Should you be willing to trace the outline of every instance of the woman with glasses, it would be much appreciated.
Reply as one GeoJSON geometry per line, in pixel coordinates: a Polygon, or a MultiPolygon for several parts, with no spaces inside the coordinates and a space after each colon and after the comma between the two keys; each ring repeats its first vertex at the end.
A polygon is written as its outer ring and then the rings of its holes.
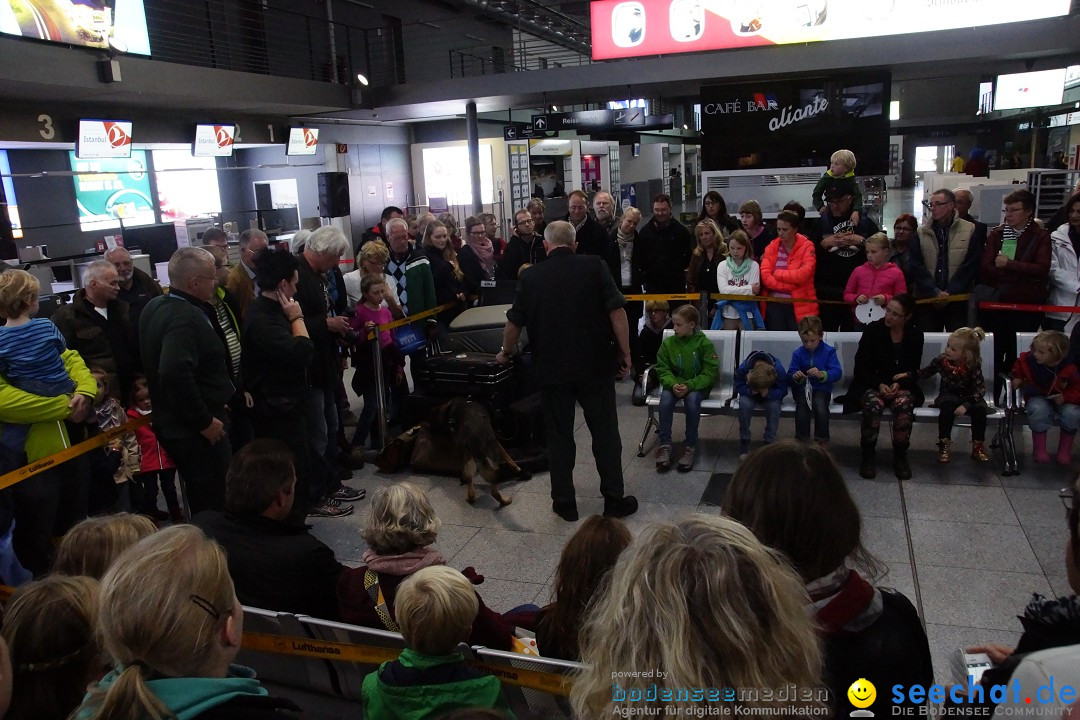
{"type": "Polygon", "coordinates": [[[861,477],[869,479],[877,476],[875,455],[882,415],[886,407],[893,413],[892,440],[894,454],[894,471],[898,479],[910,479],[911,471],[906,457],[915,408],[922,405],[924,396],[915,379],[921,366],[924,341],[923,332],[911,324],[915,309],[914,299],[908,294],[899,294],[886,304],[884,317],[865,326],[856,354],[852,380],[847,395],[842,398],[845,413],[862,412],[861,440],[862,456],[859,473],[861,477]],[[898,381],[895,376],[907,373],[905,377],[898,381]]]}
{"type": "Polygon", "coordinates": [[[123,552],[102,580],[100,595],[100,627],[103,644],[117,666],[93,686],[74,715],[82,720],[146,717],[182,717],[190,720],[243,717],[251,720],[296,717],[300,709],[288,699],[270,697],[249,668],[233,664],[241,645],[244,613],[237,599],[223,550],[193,525],[179,525],[155,533],[123,552]]]}
{"type": "Polygon", "coordinates": [[[721,231],[724,238],[732,232],[741,228],[740,221],[729,214],[725,200],[718,191],[709,191],[704,195],[702,208],[694,222],[695,225],[707,219],[713,221],[721,231]]]}
{"type": "Polygon", "coordinates": [[[463,246],[458,253],[458,260],[464,276],[467,296],[472,299],[479,297],[482,281],[494,279],[496,267],[495,256],[495,248],[483,216],[477,217],[469,217],[464,226],[466,233],[463,246]]]}

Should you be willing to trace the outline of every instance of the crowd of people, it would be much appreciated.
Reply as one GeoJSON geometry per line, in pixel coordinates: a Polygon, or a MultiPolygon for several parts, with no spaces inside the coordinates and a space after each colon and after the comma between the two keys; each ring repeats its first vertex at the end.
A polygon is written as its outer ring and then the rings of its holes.
{"type": "MultiPolygon", "coordinates": [[[[482,568],[453,569],[437,549],[440,521],[423,489],[404,481],[374,492],[362,534],[368,546],[361,567],[343,567],[331,549],[289,519],[298,484],[291,450],[279,440],[257,439],[235,454],[228,468],[225,509],[198,513],[192,522],[160,530],[146,517],[124,513],[84,520],[65,536],[50,574],[15,589],[0,625],[0,715],[14,720],[167,716],[195,719],[301,717],[302,711],[290,698],[271,696],[249,669],[234,663],[243,641],[243,604],[337,620],[402,634],[407,649],[366,677],[361,691],[366,718],[422,718],[485,707],[493,717],[513,718],[498,679],[466,664],[458,643],[512,650],[525,641],[543,656],[582,662],[569,698],[578,717],[603,717],[647,702],[699,712],[721,700],[743,708],[797,707],[814,716],[836,716],[847,711],[847,689],[859,678],[879,687],[875,710],[894,703],[882,688],[928,686],[935,682],[927,637],[911,600],[889,586],[884,565],[865,549],[862,518],[831,453],[815,445],[786,439],[755,451],[738,467],[716,514],[698,514],[647,524],[635,538],[620,519],[595,515],[583,521],[562,550],[549,603],[496,612],[484,604],[482,568]],[[726,687],[737,695],[712,697],[726,687]]],[[[1016,680],[1030,693],[1050,666],[1060,683],[1077,683],[1076,596],[1051,601],[1037,596],[1023,612],[1027,629],[1018,647],[982,646],[995,661],[982,686],[1016,680]]],[[[1070,489],[1065,569],[1076,590],[1080,513],[1070,489]]],[[[979,692],[982,705],[1003,701],[979,692]]]]}

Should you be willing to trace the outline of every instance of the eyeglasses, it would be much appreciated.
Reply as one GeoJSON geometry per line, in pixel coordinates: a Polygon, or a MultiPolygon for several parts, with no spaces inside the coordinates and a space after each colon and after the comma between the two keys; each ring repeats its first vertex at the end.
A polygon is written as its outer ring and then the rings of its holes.
{"type": "Polygon", "coordinates": [[[927,207],[943,207],[952,204],[951,202],[947,201],[936,201],[928,203],[927,207]]]}
{"type": "Polygon", "coordinates": [[[534,221],[531,217],[527,219],[521,220],[516,222],[516,225],[534,224],[534,221]]]}
{"type": "Polygon", "coordinates": [[[1062,488],[1058,493],[1058,497],[1062,502],[1066,510],[1071,511],[1074,507],[1076,494],[1074,488],[1062,488]]]}
{"type": "Polygon", "coordinates": [[[472,236],[477,236],[477,237],[486,235],[486,231],[482,230],[478,231],[470,231],[469,235],[472,236]]]}

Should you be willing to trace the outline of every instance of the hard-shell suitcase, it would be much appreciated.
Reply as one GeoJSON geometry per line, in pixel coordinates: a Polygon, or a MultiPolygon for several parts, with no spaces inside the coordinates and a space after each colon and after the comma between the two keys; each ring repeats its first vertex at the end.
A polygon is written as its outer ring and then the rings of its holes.
{"type": "MultiPolygon", "coordinates": [[[[457,316],[449,325],[447,337],[442,342],[442,348],[456,353],[465,352],[498,353],[502,346],[503,332],[507,320],[506,313],[511,306],[505,304],[470,308],[457,316]]],[[[523,347],[528,340],[524,329],[518,345],[523,347]]]]}
{"type": "Polygon", "coordinates": [[[473,352],[457,352],[428,357],[412,371],[417,385],[428,395],[447,397],[471,397],[485,402],[491,410],[507,406],[514,398],[514,364],[500,365],[493,354],[473,352]]]}

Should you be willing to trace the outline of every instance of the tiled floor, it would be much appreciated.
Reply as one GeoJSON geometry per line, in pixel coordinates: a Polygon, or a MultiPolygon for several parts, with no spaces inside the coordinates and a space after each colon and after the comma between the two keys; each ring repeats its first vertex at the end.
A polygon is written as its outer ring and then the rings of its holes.
{"type": "MultiPolygon", "coordinates": [[[[871,481],[858,477],[858,425],[847,421],[832,424],[832,447],[863,516],[863,542],[890,570],[880,584],[896,587],[916,604],[926,624],[939,680],[946,678],[948,654],[957,647],[983,642],[1016,643],[1021,629],[1017,617],[1034,591],[1046,595],[1069,593],[1064,571],[1065,522],[1057,490],[1070,482],[1069,471],[1056,467],[1021,465],[1022,475],[1002,478],[1000,453],[989,466],[973,464],[965,454],[966,430],[958,429],[954,463],[943,467],[936,462],[933,424],[920,424],[914,429],[911,459],[915,477],[901,485],[889,474],[887,440],[879,450],[879,477],[871,481]]],[[[406,479],[425,487],[443,524],[437,545],[454,568],[472,566],[487,579],[479,589],[487,605],[502,612],[525,602],[547,602],[561,548],[580,523],[565,523],[551,511],[547,473],[503,486],[514,504],[500,510],[490,496],[481,493],[475,506],[468,505],[456,478],[413,475],[406,471],[387,477],[369,465],[355,474],[354,483],[372,492],[379,486],[406,479]]],[[[640,499],[640,511],[627,520],[635,534],[650,521],[671,519],[693,511],[716,512],[698,504],[713,472],[733,472],[738,462],[737,420],[725,417],[702,419],[698,462],[693,473],[656,475],[652,457],[636,458],[636,445],[644,425],[645,410],[629,404],[630,383],[619,383],[619,414],[626,490],[640,499]]],[[[345,564],[359,564],[365,544],[360,536],[367,502],[360,502],[353,517],[315,520],[315,533],[334,548],[345,564]]],[[[579,414],[578,457],[575,478],[582,517],[602,511],[588,433],[579,414]]],[[[1021,453],[1028,451],[1027,431],[1017,431],[1021,453]]],[[[793,434],[792,420],[781,423],[781,437],[793,434]]],[[[676,419],[675,438],[681,438],[682,422],[676,419]]],[[[755,423],[755,438],[762,429],[755,423]]]]}

